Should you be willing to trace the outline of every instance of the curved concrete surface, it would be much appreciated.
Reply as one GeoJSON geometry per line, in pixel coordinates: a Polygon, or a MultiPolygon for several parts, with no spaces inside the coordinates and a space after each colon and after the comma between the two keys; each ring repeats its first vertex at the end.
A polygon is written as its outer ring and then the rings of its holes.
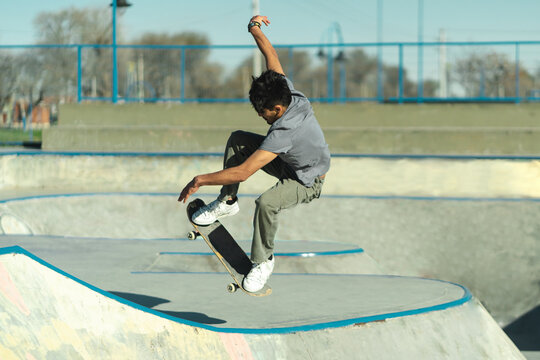
{"type": "MultiPolygon", "coordinates": [[[[123,273],[194,273],[225,272],[223,266],[202,240],[192,241],[185,239],[123,239],[44,236],[6,235],[0,237],[0,246],[20,246],[66,271],[85,279],[94,279],[96,269],[114,274],[123,273]]],[[[279,251],[276,255],[275,273],[323,273],[346,274],[381,274],[385,273],[377,263],[360,248],[346,244],[304,241],[277,241],[279,251]]],[[[249,253],[251,241],[240,241],[240,245],[249,253]]]]}
{"type": "MultiPolygon", "coordinates": [[[[325,195],[319,200],[287,211],[287,216],[281,217],[276,251],[280,251],[280,244],[293,240],[309,240],[317,242],[342,242],[361,247],[389,274],[417,276],[442,279],[466,285],[478,297],[501,325],[509,324],[523,314],[538,306],[540,273],[540,244],[537,240],[537,227],[540,222],[540,201],[533,199],[498,199],[359,197],[349,197],[325,195]],[[506,264],[512,264],[512,271],[508,271],[506,264]]],[[[10,220],[3,232],[7,234],[24,234],[64,236],[81,238],[172,239],[183,238],[192,228],[185,220],[185,207],[176,201],[177,193],[76,193],[14,197],[0,201],[0,221],[7,216],[10,220]]],[[[252,231],[251,215],[254,210],[254,196],[240,196],[241,214],[222,220],[237,240],[251,239],[252,231]]],[[[315,262],[323,268],[322,272],[380,273],[366,255],[358,269],[352,256],[350,266],[334,267],[332,260],[326,267],[323,260],[315,262]]],[[[183,270],[167,264],[164,256],[160,261],[172,271],[183,270]]],[[[206,201],[213,199],[216,195],[200,196],[206,201]]],[[[300,265],[294,265],[296,269],[308,264],[308,259],[300,265]]],[[[282,266],[291,261],[284,259],[282,266]]]]}
{"type": "MultiPolygon", "coordinates": [[[[58,243],[62,242],[75,253],[77,248],[85,247],[95,249],[92,239],[130,239],[126,242],[108,241],[109,250],[118,249],[128,246],[132,255],[146,251],[146,255],[155,253],[155,257],[146,259],[139,264],[135,270],[160,272],[194,272],[223,271],[221,264],[202,241],[165,242],[158,239],[182,239],[192,228],[185,218],[184,208],[176,202],[176,194],[134,194],[111,193],[109,194],[69,194],[25,197],[16,199],[0,200],[0,229],[4,235],[22,235],[31,234],[35,237],[18,238],[12,245],[20,245],[31,251],[39,250],[44,247],[61,248],[58,243]],[[77,240],[51,239],[56,237],[78,238],[77,240]]],[[[310,241],[282,241],[278,239],[276,245],[276,272],[331,273],[364,273],[381,274],[381,268],[359,247],[334,242],[310,241]]],[[[239,241],[246,252],[250,251],[251,241],[239,241]]],[[[110,257],[111,252],[94,254],[102,259],[110,257]]],[[[82,250],[75,258],[89,255],[88,250],[82,250]]],[[[229,226],[230,232],[237,233],[238,226],[229,226]]]]}
{"type": "MultiPolygon", "coordinates": [[[[376,156],[353,156],[332,156],[332,167],[326,179],[323,193],[345,195],[471,197],[496,197],[500,198],[523,197],[540,197],[540,157],[483,157],[376,156]]],[[[169,153],[97,153],[29,151],[0,151],[0,191],[24,188],[40,188],[61,189],[65,192],[84,189],[88,191],[177,191],[197,174],[217,171],[222,168],[222,156],[218,154],[197,154],[193,155],[169,153]]],[[[261,193],[275,183],[274,179],[261,172],[255,174],[241,185],[242,193],[261,193]]],[[[215,187],[202,188],[201,192],[216,193],[215,187]]]]}
{"type": "Polygon", "coordinates": [[[205,287],[200,287],[200,281],[190,279],[191,288],[175,276],[175,286],[161,296],[196,291],[198,300],[192,308],[185,305],[172,311],[154,311],[103,291],[60,270],[18,247],[11,247],[0,250],[0,305],[6,310],[0,320],[0,353],[6,360],[19,357],[34,358],[52,357],[67,358],[73,353],[82,358],[175,358],[179,359],[208,358],[224,359],[292,357],[302,359],[350,358],[360,354],[368,358],[389,359],[398,357],[414,359],[457,358],[523,359],[518,350],[477,303],[471,300],[467,290],[454,284],[424,279],[376,276],[331,276],[309,275],[309,281],[318,284],[308,292],[298,291],[299,280],[289,276],[274,277],[277,291],[271,296],[260,299],[238,295],[217,295],[214,287],[208,287],[209,283],[222,282],[223,278],[205,279],[205,287]],[[192,320],[181,319],[182,315],[191,316],[192,320]]]}
{"type": "MultiPolygon", "coordinates": [[[[479,298],[501,325],[509,323],[538,306],[540,266],[537,226],[540,221],[540,201],[537,197],[538,159],[373,157],[333,158],[334,177],[330,173],[322,199],[287,212],[278,231],[276,252],[293,251],[292,244],[299,240],[311,240],[303,244],[346,243],[349,249],[362,247],[380,263],[380,267],[366,253],[297,259],[285,256],[279,259],[282,266],[289,262],[293,270],[283,267],[279,272],[348,272],[339,267],[348,259],[351,273],[382,273],[437,278],[465,285],[479,298]],[[333,258],[321,269],[322,258],[333,258]]],[[[177,190],[196,173],[213,170],[221,165],[219,157],[142,154],[87,154],[12,152],[0,157],[0,246],[23,245],[40,257],[78,278],[174,317],[180,315],[198,323],[219,325],[223,319],[188,309],[165,296],[160,297],[156,280],[166,289],[175,284],[189,290],[193,281],[208,284],[222,294],[228,277],[222,274],[209,274],[202,256],[164,254],[168,252],[184,252],[186,242],[181,240],[190,228],[185,221],[185,209],[176,202],[177,190]]],[[[414,337],[414,327],[430,327],[436,317],[445,322],[444,337],[468,344],[476,337],[495,350],[508,341],[497,335],[482,338],[480,328],[498,327],[477,302],[470,301],[460,307],[429,313],[429,319],[414,316],[373,323],[359,333],[355,325],[332,330],[343,333],[333,343],[383,359],[379,342],[390,349],[406,346],[414,359],[423,345],[442,341],[421,337],[410,348],[403,343],[397,345],[388,338],[390,332],[414,337]],[[366,339],[365,343],[351,345],[359,338],[366,339]],[[456,330],[465,323],[467,329],[456,330]]],[[[273,180],[262,174],[241,185],[241,215],[223,221],[237,239],[250,241],[254,194],[273,184],[273,180]]],[[[308,342],[324,343],[326,338],[317,335],[296,346],[309,354],[308,342]]],[[[275,291],[287,282],[278,273],[271,281],[275,291]]],[[[310,286],[305,275],[294,281],[294,290],[300,283],[310,286]]],[[[205,200],[212,199],[218,189],[209,187],[205,200]]],[[[449,350],[450,358],[464,358],[453,350],[449,350]]],[[[320,349],[325,358],[340,357],[320,349]]],[[[249,340],[251,350],[254,342],[267,341],[260,338],[249,340]]],[[[400,357],[398,350],[391,350],[392,358],[400,357]]],[[[0,347],[0,358],[7,358],[0,347]]],[[[270,354],[258,348],[257,353],[270,354]]]]}

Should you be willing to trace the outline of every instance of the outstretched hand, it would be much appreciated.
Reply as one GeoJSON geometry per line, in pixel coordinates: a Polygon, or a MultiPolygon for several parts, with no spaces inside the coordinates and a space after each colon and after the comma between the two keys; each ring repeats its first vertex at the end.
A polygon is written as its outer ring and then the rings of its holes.
{"type": "Polygon", "coordinates": [[[251,18],[250,22],[253,21],[259,22],[260,23],[264,23],[267,27],[270,23],[270,21],[269,21],[267,16],[256,15],[251,18]]]}
{"type": "Polygon", "coordinates": [[[186,203],[187,199],[198,190],[200,186],[196,184],[196,182],[195,178],[185,186],[180,195],[178,199],[178,202],[182,202],[186,203]]]}

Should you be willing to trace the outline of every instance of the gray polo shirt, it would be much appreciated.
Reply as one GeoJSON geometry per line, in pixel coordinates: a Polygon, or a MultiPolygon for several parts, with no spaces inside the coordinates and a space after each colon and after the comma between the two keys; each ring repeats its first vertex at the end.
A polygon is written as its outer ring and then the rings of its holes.
{"type": "Polygon", "coordinates": [[[315,117],[311,104],[304,94],[294,89],[292,82],[286,78],[287,83],[292,93],[292,101],[283,115],[271,125],[265,139],[259,148],[276,154],[293,169],[301,183],[308,187],[312,186],[316,177],[326,174],[330,166],[330,152],[319,124],[315,117]]]}

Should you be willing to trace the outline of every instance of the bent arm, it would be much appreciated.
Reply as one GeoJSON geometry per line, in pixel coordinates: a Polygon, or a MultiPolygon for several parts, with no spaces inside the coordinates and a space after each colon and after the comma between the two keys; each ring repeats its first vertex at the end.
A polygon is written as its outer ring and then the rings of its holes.
{"type": "Polygon", "coordinates": [[[199,186],[214,185],[227,185],[242,182],[246,180],[257,171],[273,160],[278,154],[263,150],[257,150],[247,159],[240,165],[222,170],[217,172],[198,176],[198,180],[199,186]]]}
{"type": "Polygon", "coordinates": [[[263,150],[257,150],[247,159],[240,165],[222,170],[217,172],[199,175],[194,178],[191,182],[186,185],[179,196],[178,201],[186,202],[190,195],[196,192],[201,186],[214,185],[227,185],[242,182],[246,180],[258,170],[260,169],[277,157],[277,154],[263,150]]]}
{"type": "MultiPolygon", "coordinates": [[[[285,75],[276,50],[272,45],[259,26],[253,26],[249,30],[253,37],[259,49],[265,58],[266,62],[266,66],[268,70],[272,70],[283,75],[285,75]]],[[[255,21],[267,25],[271,23],[266,16],[257,15],[250,20],[255,21]]]]}

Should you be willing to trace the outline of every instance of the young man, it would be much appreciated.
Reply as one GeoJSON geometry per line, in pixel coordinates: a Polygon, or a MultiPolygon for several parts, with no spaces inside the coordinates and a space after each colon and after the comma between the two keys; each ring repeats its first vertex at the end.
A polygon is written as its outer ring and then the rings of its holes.
{"type": "Polygon", "coordinates": [[[266,136],[240,131],[233,132],[228,140],[224,156],[224,169],[217,172],[195,176],[183,189],[177,201],[185,201],[203,185],[223,185],[218,198],[195,213],[192,219],[195,223],[202,225],[210,224],[220,218],[236,214],[239,210],[237,195],[239,184],[260,169],[280,180],[265,192],[255,201],[254,230],[251,254],[253,268],[243,281],[244,289],[255,292],[263,288],[274,268],[274,239],[278,226],[278,215],[281,210],[290,208],[300,203],[307,203],[320,196],[326,173],[330,166],[330,154],[322,132],[307,98],[293,88],[292,84],[285,76],[276,51],[261,30],[261,24],[270,25],[266,16],[254,16],[247,27],[266,60],[267,70],[260,77],[253,80],[249,95],[251,103],[257,112],[270,126],[266,136]]]}

